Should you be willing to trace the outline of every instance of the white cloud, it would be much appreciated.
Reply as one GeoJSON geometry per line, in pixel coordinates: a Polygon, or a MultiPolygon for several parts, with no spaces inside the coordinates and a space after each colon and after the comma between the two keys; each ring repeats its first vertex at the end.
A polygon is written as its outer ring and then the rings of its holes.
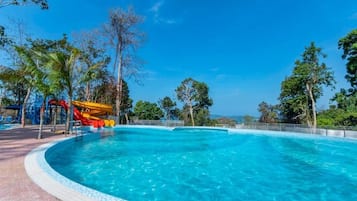
{"type": "Polygon", "coordinates": [[[228,78],[228,75],[224,74],[217,74],[215,78],[217,80],[224,80],[228,78]]]}
{"type": "Polygon", "coordinates": [[[164,1],[158,1],[160,2],[156,2],[150,9],[150,11],[156,14],[157,14],[164,3],[164,1]]]}
{"type": "Polygon", "coordinates": [[[161,8],[162,8],[165,2],[165,1],[162,0],[157,2],[148,10],[152,13],[153,13],[154,22],[158,24],[162,23],[167,24],[176,24],[177,22],[177,20],[173,19],[169,19],[165,18],[160,15],[161,8]]]}

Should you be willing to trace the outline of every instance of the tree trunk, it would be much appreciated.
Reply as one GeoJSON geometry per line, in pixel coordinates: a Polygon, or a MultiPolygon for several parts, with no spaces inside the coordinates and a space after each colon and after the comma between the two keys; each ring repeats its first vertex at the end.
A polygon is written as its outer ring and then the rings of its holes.
{"type": "Polygon", "coordinates": [[[193,114],[193,108],[191,104],[190,103],[189,108],[191,118],[192,126],[196,126],[195,125],[193,114]]]}
{"type": "Polygon", "coordinates": [[[309,94],[310,100],[311,98],[312,110],[313,119],[312,126],[315,130],[317,126],[316,110],[315,100],[314,99],[312,86],[308,84],[306,84],[307,89],[309,94]]]}
{"type": "Polygon", "coordinates": [[[57,103],[55,106],[55,110],[53,116],[54,114],[53,123],[53,132],[56,132],[57,116],[57,103]]]}
{"type": "Polygon", "coordinates": [[[121,96],[121,92],[122,86],[121,88],[122,81],[121,83],[122,71],[122,55],[121,46],[119,42],[119,49],[118,47],[119,53],[118,70],[117,84],[116,89],[117,93],[116,98],[116,105],[117,121],[116,123],[117,125],[120,124],[120,114],[121,96]]]}
{"type": "Polygon", "coordinates": [[[26,109],[27,103],[31,92],[31,88],[30,86],[27,90],[27,94],[26,94],[21,110],[22,110],[21,123],[23,129],[25,126],[26,109]]]}
{"type": "Polygon", "coordinates": [[[43,122],[44,113],[45,107],[46,102],[45,104],[45,97],[41,107],[40,112],[40,122],[39,131],[37,139],[41,139],[42,138],[43,122]]]}
{"type": "Polygon", "coordinates": [[[72,98],[70,95],[68,105],[67,115],[66,122],[66,132],[69,133],[70,133],[71,127],[71,122],[73,119],[73,111],[72,102],[72,98]]]}
{"type": "Polygon", "coordinates": [[[86,84],[86,92],[85,90],[86,101],[90,101],[90,84],[88,81],[86,84]]]}
{"type": "Polygon", "coordinates": [[[126,123],[127,124],[129,124],[129,120],[128,113],[125,113],[126,123]]]}

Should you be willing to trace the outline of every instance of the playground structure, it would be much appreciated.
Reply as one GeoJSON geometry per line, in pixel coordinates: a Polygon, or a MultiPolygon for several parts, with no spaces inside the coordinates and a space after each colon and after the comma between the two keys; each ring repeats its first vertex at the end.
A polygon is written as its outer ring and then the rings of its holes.
{"type": "MultiPolygon", "coordinates": [[[[80,121],[82,125],[91,126],[98,128],[106,126],[115,126],[115,121],[113,120],[102,119],[101,117],[108,115],[113,113],[112,109],[113,108],[109,105],[98,103],[88,102],[72,101],[74,106],[73,109],[73,120],[80,121]]],[[[44,124],[48,124],[53,123],[54,119],[56,119],[56,124],[61,124],[65,123],[68,107],[67,103],[63,100],[52,100],[44,102],[46,103],[45,107],[44,120],[44,124]],[[56,114],[57,118],[53,118],[56,114]]],[[[26,115],[25,120],[28,124],[34,124],[32,125],[40,124],[40,110],[44,101],[42,97],[37,96],[29,102],[25,110],[26,115]]],[[[22,105],[11,105],[0,109],[1,116],[5,116],[10,120],[12,120],[7,123],[20,123],[21,118],[22,114],[22,105]]]]}
{"type": "MultiPolygon", "coordinates": [[[[106,126],[110,126],[111,127],[115,125],[115,121],[113,120],[103,119],[99,117],[106,115],[113,113],[112,112],[112,107],[109,105],[99,103],[89,102],[72,101],[72,104],[77,107],[74,107],[73,108],[73,119],[76,120],[81,121],[81,125],[92,126],[98,128],[106,126]],[[82,112],[76,108],[81,108],[82,112]]],[[[68,104],[63,100],[50,100],[48,105],[58,105],[65,109],[67,111],[69,108],[68,104]]]]}

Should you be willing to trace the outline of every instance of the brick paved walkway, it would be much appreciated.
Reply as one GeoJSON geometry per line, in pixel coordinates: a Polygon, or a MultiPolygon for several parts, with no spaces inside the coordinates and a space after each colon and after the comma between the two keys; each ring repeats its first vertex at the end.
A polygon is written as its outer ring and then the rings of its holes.
{"type": "Polygon", "coordinates": [[[64,137],[64,135],[56,135],[50,132],[50,127],[45,128],[43,135],[43,139],[37,140],[38,126],[26,126],[26,128],[17,128],[10,130],[0,130],[0,201],[52,201],[59,200],[50,195],[35,184],[31,180],[27,175],[24,166],[24,159],[27,153],[31,151],[34,148],[42,144],[64,137]]]}

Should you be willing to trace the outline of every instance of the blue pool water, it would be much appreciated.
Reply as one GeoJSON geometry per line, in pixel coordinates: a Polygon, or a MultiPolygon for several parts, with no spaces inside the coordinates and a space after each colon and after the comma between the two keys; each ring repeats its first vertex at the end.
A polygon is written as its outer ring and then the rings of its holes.
{"type": "Polygon", "coordinates": [[[50,165],[61,174],[81,184],[108,194],[129,200],[352,200],[357,200],[357,142],[353,141],[304,135],[259,134],[239,132],[234,134],[218,130],[182,130],[170,131],[162,129],[117,128],[110,130],[105,130],[100,133],[89,135],[82,140],[66,141],[49,149],[46,153],[46,158],[50,165]]]}
{"type": "Polygon", "coordinates": [[[12,126],[8,124],[0,124],[0,130],[4,130],[11,129],[12,126]]]}

